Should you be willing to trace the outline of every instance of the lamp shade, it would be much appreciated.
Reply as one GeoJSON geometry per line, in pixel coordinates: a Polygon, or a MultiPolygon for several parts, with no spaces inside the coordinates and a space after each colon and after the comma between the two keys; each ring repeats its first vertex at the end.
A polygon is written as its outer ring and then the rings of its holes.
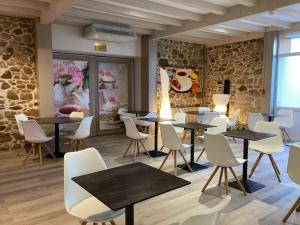
{"type": "Polygon", "coordinates": [[[213,101],[215,106],[214,111],[224,113],[227,111],[227,104],[229,103],[230,95],[228,94],[214,94],[213,97],[213,101]]]}

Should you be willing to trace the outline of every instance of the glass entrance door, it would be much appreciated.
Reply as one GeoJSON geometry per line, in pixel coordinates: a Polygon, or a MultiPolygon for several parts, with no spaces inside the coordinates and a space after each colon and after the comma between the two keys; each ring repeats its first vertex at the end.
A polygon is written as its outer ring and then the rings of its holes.
{"type": "Polygon", "coordinates": [[[97,67],[98,93],[98,125],[97,127],[98,133],[108,133],[112,132],[121,131],[124,125],[119,116],[118,111],[122,110],[126,110],[131,107],[131,100],[132,96],[130,94],[131,88],[132,76],[131,61],[122,59],[118,60],[110,60],[106,59],[106,60],[97,61],[97,67]]]}

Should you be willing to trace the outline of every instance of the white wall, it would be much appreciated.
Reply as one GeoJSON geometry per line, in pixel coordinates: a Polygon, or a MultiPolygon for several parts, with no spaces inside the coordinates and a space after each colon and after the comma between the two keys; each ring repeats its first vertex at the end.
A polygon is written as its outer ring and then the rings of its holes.
{"type": "Polygon", "coordinates": [[[126,43],[106,42],[102,41],[90,40],[83,37],[83,28],[79,27],[54,24],[52,26],[52,47],[54,51],[72,52],[76,52],[92,54],[96,54],[112,56],[141,57],[141,41],[139,37],[136,41],[126,43]],[[94,51],[94,42],[107,43],[107,52],[100,52],[94,51]]]}

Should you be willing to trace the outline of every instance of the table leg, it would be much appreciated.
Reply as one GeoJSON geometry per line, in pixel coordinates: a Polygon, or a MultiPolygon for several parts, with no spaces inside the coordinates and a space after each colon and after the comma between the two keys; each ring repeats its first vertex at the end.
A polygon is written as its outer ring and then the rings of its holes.
{"type": "MultiPolygon", "coordinates": [[[[208,166],[202,165],[198,163],[195,163],[194,160],[194,146],[195,142],[194,140],[195,134],[195,130],[193,129],[191,129],[191,145],[190,160],[189,164],[193,171],[197,171],[202,170],[208,168],[208,166]]],[[[178,165],[178,167],[188,171],[190,171],[188,167],[184,164],[180,164],[182,165],[178,165]]]]}
{"type": "MultiPolygon", "coordinates": [[[[59,139],[59,123],[55,123],[55,150],[54,154],[56,158],[62,158],[64,155],[65,154],[60,152],[59,139]]],[[[49,158],[53,158],[50,154],[46,156],[49,158]]]]}
{"type": "MultiPolygon", "coordinates": [[[[165,156],[166,154],[165,152],[159,151],[158,150],[158,122],[155,122],[155,132],[154,136],[155,134],[154,139],[154,150],[150,151],[148,151],[151,157],[155,158],[158,157],[165,156]]],[[[143,153],[146,154],[148,153],[143,153]]]]}
{"type": "MultiPolygon", "coordinates": [[[[251,193],[256,192],[256,191],[265,187],[266,186],[262,184],[248,179],[248,170],[247,172],[248,166],[248,147],[249,143],[247,139],[244,139],[243,152],[243,159],[245,159],[246,160],[244,164],[243,165],[243,169],[242,180],[240,180],[240,181],[244,187],[246,192],[249,193],[251,193]]],[[[235,181],[229,183],[229,186],[240,190],[239,184],[235,181]]]]}
{"type": "Polygon", "coordinates": [[[125,224],[128,225],[134,225],[134,205],[130,205],[126,207],[125,210],[125,224]]]}
{"type": "Polygon", "coordinates": [[[272,122],[272,117],[270,116],[268,116],[268,121],[271,122],[272,122]]]}

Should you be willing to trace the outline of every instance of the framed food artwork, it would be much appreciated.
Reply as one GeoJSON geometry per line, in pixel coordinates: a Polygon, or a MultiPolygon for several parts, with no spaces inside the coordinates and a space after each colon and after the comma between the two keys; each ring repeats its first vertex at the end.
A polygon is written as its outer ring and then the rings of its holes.
{"type": "Polygon", "coordinates": [[[172,91],[180,93],[187,93],[185,92],[198,93],[200,90],[200,85],[199,70],[197,69],[187,69],[171,67],[166,68],[170,83],[170,91],[172,91]]]}

